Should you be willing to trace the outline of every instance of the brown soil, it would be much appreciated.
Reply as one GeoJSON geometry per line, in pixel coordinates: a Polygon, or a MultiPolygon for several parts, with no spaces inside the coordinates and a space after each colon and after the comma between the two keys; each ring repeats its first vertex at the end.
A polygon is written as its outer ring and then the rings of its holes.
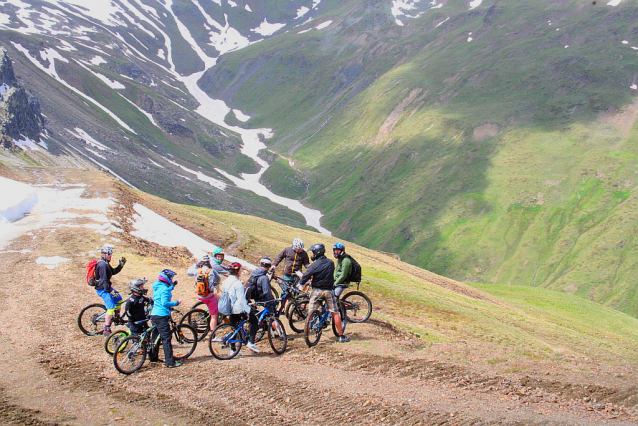
{"type": "MultiPolygon", "coordinates": [[[[430,347],[412,335],[374,318],[366,324],[349,325],[350,344],[338,344],[329,329],[315,348],[307,348],[301,336],[291,332],[288,349],[281,357],[273,354],[266,340],[259,343],[259,355],[243,349],[239,357],[227,362],[211,358],[206,341],[200,343],[194,355],[179,369],[166,369],[160,364],[148,364],[131,376],[120,375],[103,349],[103,338],[84,336],[75,321],[82,306],[101,301],[83,281],[84,265],[91,256],[88,252],[103,244],[100,237],[85,228],[43,229],[16,239],[0,253],[0,338],[1,364],[0,387],[0,424],[19,425],[264,425],[367,424],[394,425],[636,425],[637,390],[619,377],[628,372],[607,368],[599,383],[554,379],[565,366],[557,364],[553,371],[510,374],[478,368],[474,360],[465,358],[464,342],[430,347]],[[51,271],[35,263],[37,257],[57,255],[73,259],[51,271]],[[451,363],[453,353],[460,361],[451,363]]],[[[148,277],[170,264],[183,276],[189,254],[180,249],[171,250],[117,233],[116,254],[129,256],[129,263],[114,281],[123,294],[127,280],[143,273],[148,277]]],[[[92,179],[86,196],[117,197],[113,218],[124,224],[134,200],[129,192],[105,179],[92,179]]],[[[76,174],[43,172],[19,175],[27,182],[82,179],[76,174]]],[[[181,306],[189,307],[195,300],[190,285],[177,287],[174,295],[187,301],[181,306]]]]}

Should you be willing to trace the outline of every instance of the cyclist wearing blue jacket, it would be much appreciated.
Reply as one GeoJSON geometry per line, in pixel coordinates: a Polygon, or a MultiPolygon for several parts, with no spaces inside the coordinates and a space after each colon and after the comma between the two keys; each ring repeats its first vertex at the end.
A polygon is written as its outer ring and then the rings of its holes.
{"type": "Polygon", "coordinates": [[[153,291],[154,303],[150,317],[151,321],[156,327],[161,337],[165,358],[165,365],[169,368],[178,367],[183,364],[175,361],[173,354],[171,339],[172,339],[170,319],[171,312],[171,308],[179,305],[180,301],[172,301],[172,292],[178,281],[175,277],[176,273],[169,269],[164,269],[159,275],[157,280],[152,285],[153,291]]]}

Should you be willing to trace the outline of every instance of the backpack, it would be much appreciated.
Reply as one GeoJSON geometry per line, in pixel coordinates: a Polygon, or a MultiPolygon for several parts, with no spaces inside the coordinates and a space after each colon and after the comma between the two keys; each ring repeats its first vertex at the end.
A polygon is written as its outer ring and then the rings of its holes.
{"type": "Polygon", "coordinates": [[[345,254],[345,257],[347,257],[350,259],[352,266],[349,276],[346,279],[346,281],[351,282],[360,283],[362,278],[362,270],[360,265],[353,257],[348,254],[345,254]]]}
{"type": "Polygon", "coordinates": [[[228,291],[224,291],[220,297],[218,301],[218,312],[223,315],[227,316],[232,314],[232,303],[228,291]]]}
{"type": "Polygon", "coordinates": [[[209,296],[212,292],[209,284],[208,275],[203,272],[203,268],[199,267],[197,273],[197,277],[195,286],[196,288],[196,294],[200,297],[205,297],[209,296]]]}
{"type": "Polygon", "coordinates": [[[245,295],[246,299],[254,300],[257,301],[262,300],[263,294],[262,296],[261,287],[258,283],[259,276],[250,275],[252,276],[247,280],[245,287],[245,295]]]}
{"type": "Polygon", "coordinates": [[[98,262],[98,260],[94,259],[87,264],[86,269],[86,280],[88,285],[94,287],[98,284],[95,278],[95,269],[98,262]]]}

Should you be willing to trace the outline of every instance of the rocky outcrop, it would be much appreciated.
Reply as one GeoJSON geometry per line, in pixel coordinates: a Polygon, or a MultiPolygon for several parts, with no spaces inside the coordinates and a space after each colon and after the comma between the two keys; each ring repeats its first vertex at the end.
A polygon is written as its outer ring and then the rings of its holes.
{"type": "Polygon", "coordinates": [[[44,119],[41,113],[39,101],[33,96],[16,80],[10,58],[6,54],[5,49],[0,49],[0,144],[6,148],[13,147],[13,140],[17,140],[28,138],[35,141],[39,140],[42,130],[44,130],[44,119]]]}

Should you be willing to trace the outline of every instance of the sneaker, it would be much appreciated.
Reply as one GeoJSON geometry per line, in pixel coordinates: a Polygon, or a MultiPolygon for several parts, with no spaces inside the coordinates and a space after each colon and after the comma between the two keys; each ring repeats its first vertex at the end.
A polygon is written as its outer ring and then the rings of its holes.
{"type": "Polygon", "coordinates": [[[106,338],[108,338],[112,333],[113,332],[109,329],[104,329],[101,334],[106,338]]]}
{"type": "Polygon", "coordinates": [[[214,342],[222,342],[222,339],[216,336],[215,337],[211,337],[211,341],[214,342]]]}
{"type": "Polygon", "coordinates": [[[339,343],[345,343],[350,341],[350,340],[347,336],[343,335],[339,337],[339,343]]]}
{"type": "Polygon", "coordinates": [[[167,368],[175,368],[179,367],[183,365],[184,364],[180,362],[176,362],[173,364],[167,365],[167,368]]]}
{"type": "Polygon", "coordinates": [[[256,346],[254,343],[247,343],[246,346],[247,348],[256,353],[259,353],[260,351],[256,346]]]}

